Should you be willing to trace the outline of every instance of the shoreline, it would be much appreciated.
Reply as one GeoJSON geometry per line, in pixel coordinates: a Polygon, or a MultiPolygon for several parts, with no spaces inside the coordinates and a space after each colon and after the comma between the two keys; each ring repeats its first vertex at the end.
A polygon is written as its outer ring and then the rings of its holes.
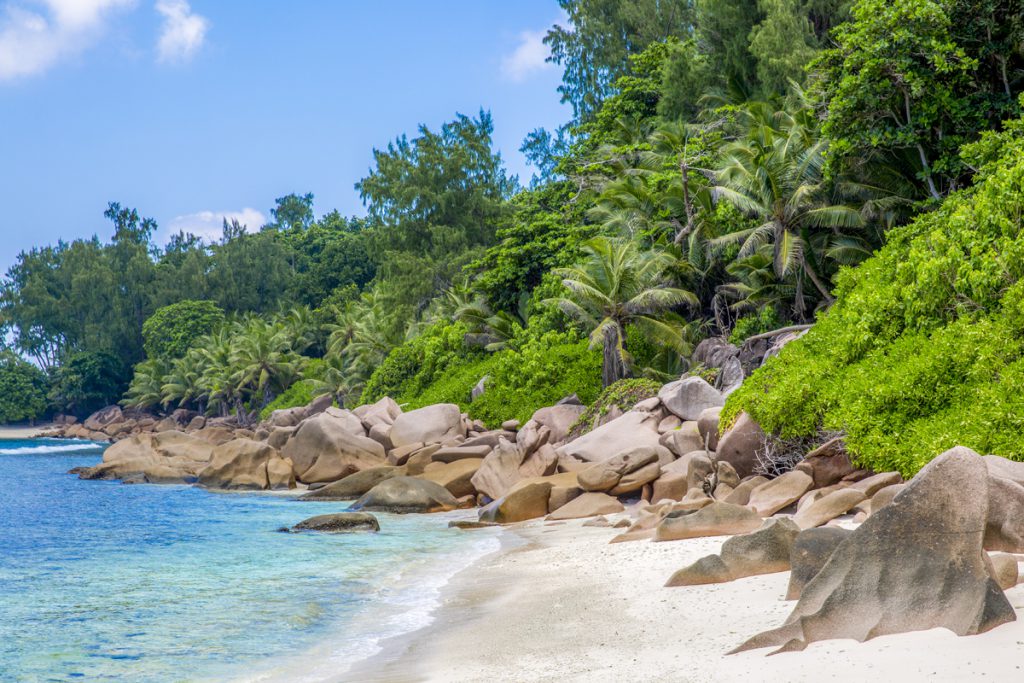
{"type": "Polygon", "coordinates": [[[429,626],[381,642],[381,651],[328,681],[390,683],[421,681],[522,681],[657,680],[748,683],[752,680],[799,682],[861,681],[882,675],[883,680],[958,682],[984,676],[992,680],[1013,680],[1024,673],[1024,583],[1005,592],[1019,619],[977,636],[959,637],[944,629],[889,635],[867,641],[833,640],[812,643],[805,651],[768,656],[768,648],[730,656],[726,653],[757,632],[781,625],[796,603],[783,601],[789,572],[749,577],[728,583],[664,589],[663,585],[672,572],[719,548],[727,536],[667,542],[607,543],[620,530],[582,526],[583,519],[564,523],[529,522],[507,531],[523,543],[506,544],[453,576],[443,588],[429,626]]]}
{"type": "Polygon", "coordinates": [[[39,438],[46,432],[54,428],[55,424],[50,423],[34,426],[10,425],[0,425],[0,440],[14,440],[39,438]]]}

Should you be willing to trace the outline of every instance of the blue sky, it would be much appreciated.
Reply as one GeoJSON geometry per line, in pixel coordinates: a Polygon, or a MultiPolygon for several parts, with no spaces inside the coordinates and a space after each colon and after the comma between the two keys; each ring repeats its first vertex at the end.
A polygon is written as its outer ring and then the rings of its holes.
{"type": "Polygon", "coordinates": [[[253,229],[269,214],[274,198],[290,192],[314,192],[318,215],[335,208],[347,215],[364,213],[353,184],[369,170],[374,149],[423,123],[435,128],[458,112],[474,114],[482,107],[493,112],[496,142],[510,170],[526,181],[531,173],[517,150],[525,134],[537,126],[556,127],[572,112],[558,101],[559,68],[543,62],[547,51],[540,41],[546,28],[563,19],[556,0],[349,1],[345,0],[0,0],[0,268],[7,269],[18,252],[31,246],[96,234],[106,240],[112,232],[102,215],[108,201],[118,201],[158,220],[161,240],[178,228],[219,235],[221,215],[238,216],[253,229]]]}

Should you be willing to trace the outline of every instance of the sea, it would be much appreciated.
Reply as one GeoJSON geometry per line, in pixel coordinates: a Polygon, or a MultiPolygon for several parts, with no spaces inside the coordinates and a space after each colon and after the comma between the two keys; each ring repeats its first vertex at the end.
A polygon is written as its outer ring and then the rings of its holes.
{"type": "Polygon", "coordinates": [[[347,503],[299,502],[291,494],[214,492],[195,487],[84,481],[66,473],[73,467],[97,464],[101,458],[104,444],[34,439],[0,441],[0,681],[105,681],[160,682],[187,681],[342,680],[348,668],[380,651],[380,642],[429,625],[443,587],[449,578],[501,545],[496,531],[487,528],[468,532],[448,528],[449,520],[466,517],[466,512],[426,515],[378,515],[381,531],[375,534],[282,533],[278,530],[314,515],[345,510],[347,503]]]}

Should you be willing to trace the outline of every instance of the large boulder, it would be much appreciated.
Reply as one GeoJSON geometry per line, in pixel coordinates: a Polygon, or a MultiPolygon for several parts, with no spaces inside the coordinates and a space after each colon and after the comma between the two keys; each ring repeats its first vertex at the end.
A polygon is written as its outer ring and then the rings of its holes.
{"type": "Polygon", "coordinates": [[[593,492],[587,492],[580,495],[547,516],[547,520],[564,520],[591,517],[622,512],[625,508],[617,498],[603,493],[593,492]]]}
{"type": "Polygon", "coordinates": [[[519,522],[547,515],[549,498],[552,487],[551,483],[542,481],[536,481],[517,487],[501,498],[480,509],[479,513],[479,521],[505,524],[519,522]]]}
{"type": "Polygon", "coordinates": [[[444,443],[466,435],[466,431],[459,406],[452,404],[435,404],[400,414],[394,420],[390,433],[391,442],[395,448],[414,443],[444,443]]]}
{"type": "Polygon", "coordinates": [[[378,511],[402,514],[407,513],[429,513],[453,510],[459,504],[447,489],[437,483],[418,478],[403,476],[396,476],[382,481],[361,497],[350,507],[350,511],[378,511]]]}
{"type": "Polygon", "coordinates": [[[576,404],[560,404],[548,407],[542,408],[534,413],[530,420],[541,426],[546,427],[550,430],[549,442],[553,444],[559,444],[566,439],[570,429],[577,421],[585,410],[584,406],[576,404]]]}
{"type": "Polygon", "coordinates": [[[330,414],[336,409],[329,410],[303,421],[282,449],[282,456],[292,460],[299,480],[306,483],[337,481],[359,470],[386,465],[384,446],[369,438],[352,433],[345,417],[330,414]]]}
{"type": "Polygon", "coordinates": [[[794,518],[794,522],[802,529],[808,529],[819,526],[848,512],[867,498],[863,491],[851,488],[846,488],[833,491],[810,503],[798,511],[794,518]]]}
{"type": "Polygon", "coordinates": [[[720,502],[710,502],[694,512],[670,512],[655,528],[654,541],[667,541],[712,536],[731,535],[748,533],[758,528],[762,523],[762,518],[746,507],[720,502]]]}
{"type": "MultiPolygon", "coordinates": [[[[1017,553],[1024,552],[1024,487],[1012,480],[989,475],[989,509],[983,544],[986,549],[1017,553]]],[[[900,500],[898,495],[893,502],[900,500]]]]}
{"type": "Polygon", "coordinates": [[[104,431],[106,427],[113,424],[123,422],[125,418],[122,409],[116,405],[112,405],[103,408],[86,418],[83,423],[83,427],[89,430],[99,432],[104,431]]]}
{"type": "Polygon", "coordinates": [[[790,556],[791,572],[785,600],[794,600],[799,599],[804,586],[814,578],[835,550],[853,531],[836,525],[802,530],[796,538],[790,556]]]}
{"type": "Polygon", "coordinates": [[[840,482],[843,478],[853,473],[855,470],[846,452],[842,438],[838,437],[827,442],[809,453],[795,468],[804,472],[811,476],[813,481],[813,488],[824,488],[840,482]]]}
{"type": "Polygon", "coordinates": [[[654,448],[639,446],[624,451],[607,460],[594,463],[578,472],[579,485],[585,491],[613,491],[612,495],[618,495],[639,489],[645,484],[657,478],[660,474],[660,467],[658,463],[658,455],[654,448]],[[625,484],[621,483],[625,477],[629,477],[625,484]]]}
{"type": "Polygon", "coordinates": [[[679,428],[664,432],[658,441],[676,456],[680,457],[687,453],[705,449],[705,444],[696,421],[688,421],[681,424],[679,428]]]}
{"type": "Polygon", "coordinates": [[[503,496],[519,481],[553,474],[558,463],[554,450],[546,443],[530,452],[526,451],[518,442],[514,442],[501,438],[496,446],[484,459],[480,467],[473,476],[471,481],[476,490],[494,501],[503,496]]]}
{"type": "Polygon", "coordinates": [[[796,502],[811,488],[813,481],[809,475],[802,471],[792,470],[752,490],[747,505],[763,517],[768,517],[796,502]]]}
{"type": "Polygon", "coordinates": [[[198,473],[198,483],[209,488],[263,490],[270,488],[267,470],[268,463],[272,460],[281,460],[278,451],[264,442],[247,439],[236,439],[213,448],[210,464],[198,473]]]}
{"type": "Polygon", "coordinates": [[[398,403],[389,397],[384,397],[372,404],[366,404],[353,409],[353,414],[362,421],[364,427],[369,431],[374,425],[385,425],[390,427],[398,416],[402,414],[402,410],[398,403]]]}
{"type": "Polygon", "coordinates": [[[406,471],[404,467],[389,466],[385,465],[365,469],[351,474],[339,480],[300,496],[299,500],[321,501],[330,500],[355,500],[383,481],[392,477],[405,475],[406,471]]]}
{"type": "Polygon", "coordinates": [[[746,412],[741,412],[729,429],[722,434],[717,444],[716,455],[719,460],[729,462],[734,468],[741,478],[755,474],[759,464],[758,455],[763,452],[766,437],[762,429],[746,412]]]}
{"type": "Polygon", "coordinates": [[[356,512],[343,512],[315,516],[307,519],[293,526],[290,531],[313,531],[324,533],[376,532],[380,529],[378,521],[372,514],[356,512]]]}
{"type": "Polygon", "coordinates": [[[447,489],[454,497],[459,498],[469,495],[474,495],[478,492],[473,485],[471,480],[481,466],[483,459],[479,458],[462,459],[427,469],[420,477],[439,484],[447,489]]]}
{"type": "Polygon", "coordinates": [[[157,434],[143,433],[121,440],[107,448],[99,465],[79,470],[79,477],[85,479],[128,479],[153,483],[179,484],[195,482],[198,472],[209,464],[214,445],[180,431],[168,431],[157,434]]]}
{"type": "Polygon", "coordinates": [[[992,575],[991,565],[982,548],[990,505],[988,471],[982,457],[960,446],[944,453],[925,466],[894,501],[871,516],[839,545],[813,579],[805,587],[791,615],[782,626],[753,637],[735,651],[773,646],[788,651],[802,649],[812,641],[847,637],[861,642],[882,635],[943,627],[960,636],[982,633],[1016,618],[1014,610],[992,575]]]}
{"type": "Polygon", "coordinates": [[[586,462],[599,462],[608,459],[629,448],[640,446],[658,447],[660,436],[656,428],[660,420],[656,415],[640,411],[629,411],[611,421],[555,449],[560,458],[564,456],[586,462]]]}
{"type": "Polygon", "coordinates": [[[704,410],[724,405],[724,398],[722,394],[700,377],[687,377],[664,385],[658,393],[658,397],[663,405],[673,414],[685,421],[691,420],[696,421],[704,410]]]}
{"type": "Polygon", "coordinates": [[[677,572],[670,578],[666,586],[677,586],[698,585],[730,581],[749,576],[787,571],[790,567],[790,554],[799,529],[790,519],[769,519],[757,530],[751,533],[733,536],[724,542],[719,555],[708,556],[677,572]]]}

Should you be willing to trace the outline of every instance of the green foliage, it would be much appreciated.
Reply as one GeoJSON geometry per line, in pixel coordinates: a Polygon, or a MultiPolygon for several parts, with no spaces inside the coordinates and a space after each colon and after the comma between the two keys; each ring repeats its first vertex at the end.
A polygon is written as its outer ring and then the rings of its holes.
{"type": "Polygon", "coordinates": [[[936,212],[920,216],[914,223],[893,233],[887,246],[878,255],[840,276],[836,303],[803,338],[789,345],[730,396],[723,414],[723,424],[745,409],[765,428],[784,438],[811,436],[820,430],[845,431],[847,447],[862,463],[878,470],[896,469],[909,477],[940,452],[956,445],[1024,460],[1020,383],[1024,377],[1024,266],[1024,239],[1019,218],[1024,207],[1024,121],[1009,122],[1005,133],[990,134],[968,151],[980,165],[979,183],[971,190],[950,195],[936,212]]]}
{"type": "Polygon", "coordinates": [[[316,382],[312,379],[304,379],[294,383],[261,410],[259,416],[261,420],[267,420],[273,411],[307,405],[320,394],[316,392],[316,382]]]}
{"type": "Polygon", "coordinates": [[[2,351],[0,355],[0,425],[37,419],[44,414],[47,408],[47,379],[44,373],[35,366],[25,361],[10,351],[2,351]]]}
{"type": "Polygon", "coordinates": [[[620,380],[604,388],[593,402],[586,400],[581,396],[581,401],[589,405],[569,431],[571,437],[579,436],[599,426],[601,418],[608,414],[613,408],[625,412],[629,410],[639,402],[657,395],[662,383],[649,379],[641,378],[620,380]]]}
{"type": "Polygon", "coordinates": [[[1020,2],[978,3],[966,0],[859,0],[853,7],[853,21],[840,26],[832,33],[838,46],[824,53],[816,65],[815,93],[827,115],[823,130],[833,141],[833,151],[838,158],[857,159],[881,153],[891,164],[904,166],[917,177],[926,195],[936,200],[969,182],[970,169],[960,161],[959,148],[984,130],[996,128],[1001,119],[1018,114],[1016,95],[1021,92],[1024,59],[1018,47],[1022,38],[1020,16],[1024,6],[1020,2]]]}
{"type": "Polygon", "coordinates": [[[783,324],[776,309],[772,306],[765,306],[755,313],[741,317],[736,322],[729,336],[729,342],[735,345],[740,345],[749,337],[774,330],[780,328],[783,324]]]}
{"type": "Polygon", "coordinates": [[[79,352],[68,356],[52,374],[48,400],[57,409],[81,417],[88,415],[105,406],[116,403],[128,386],[130,375],[120,358],[110,352],[79,352]]]}
{"type": "Polygon", "coordinates": [[[212,301],[185,300],[160,308],[146,320],[142,328],[145,354],[149,358],[173,359],[183,356],[197,339],[210,333],[223,322],[224,312],[212,301]]]}
{"type": "Polygon", "coordinates": [[[403,401],[413,400],[455,366],[483,358],[484,351],[467,349],[463,340],[469,330],[464,323],[441,323],[429,327],[419,336],[391,351],[367,381],[360,400],[361,403],[372,403],[387,395],[403,401]]]}

